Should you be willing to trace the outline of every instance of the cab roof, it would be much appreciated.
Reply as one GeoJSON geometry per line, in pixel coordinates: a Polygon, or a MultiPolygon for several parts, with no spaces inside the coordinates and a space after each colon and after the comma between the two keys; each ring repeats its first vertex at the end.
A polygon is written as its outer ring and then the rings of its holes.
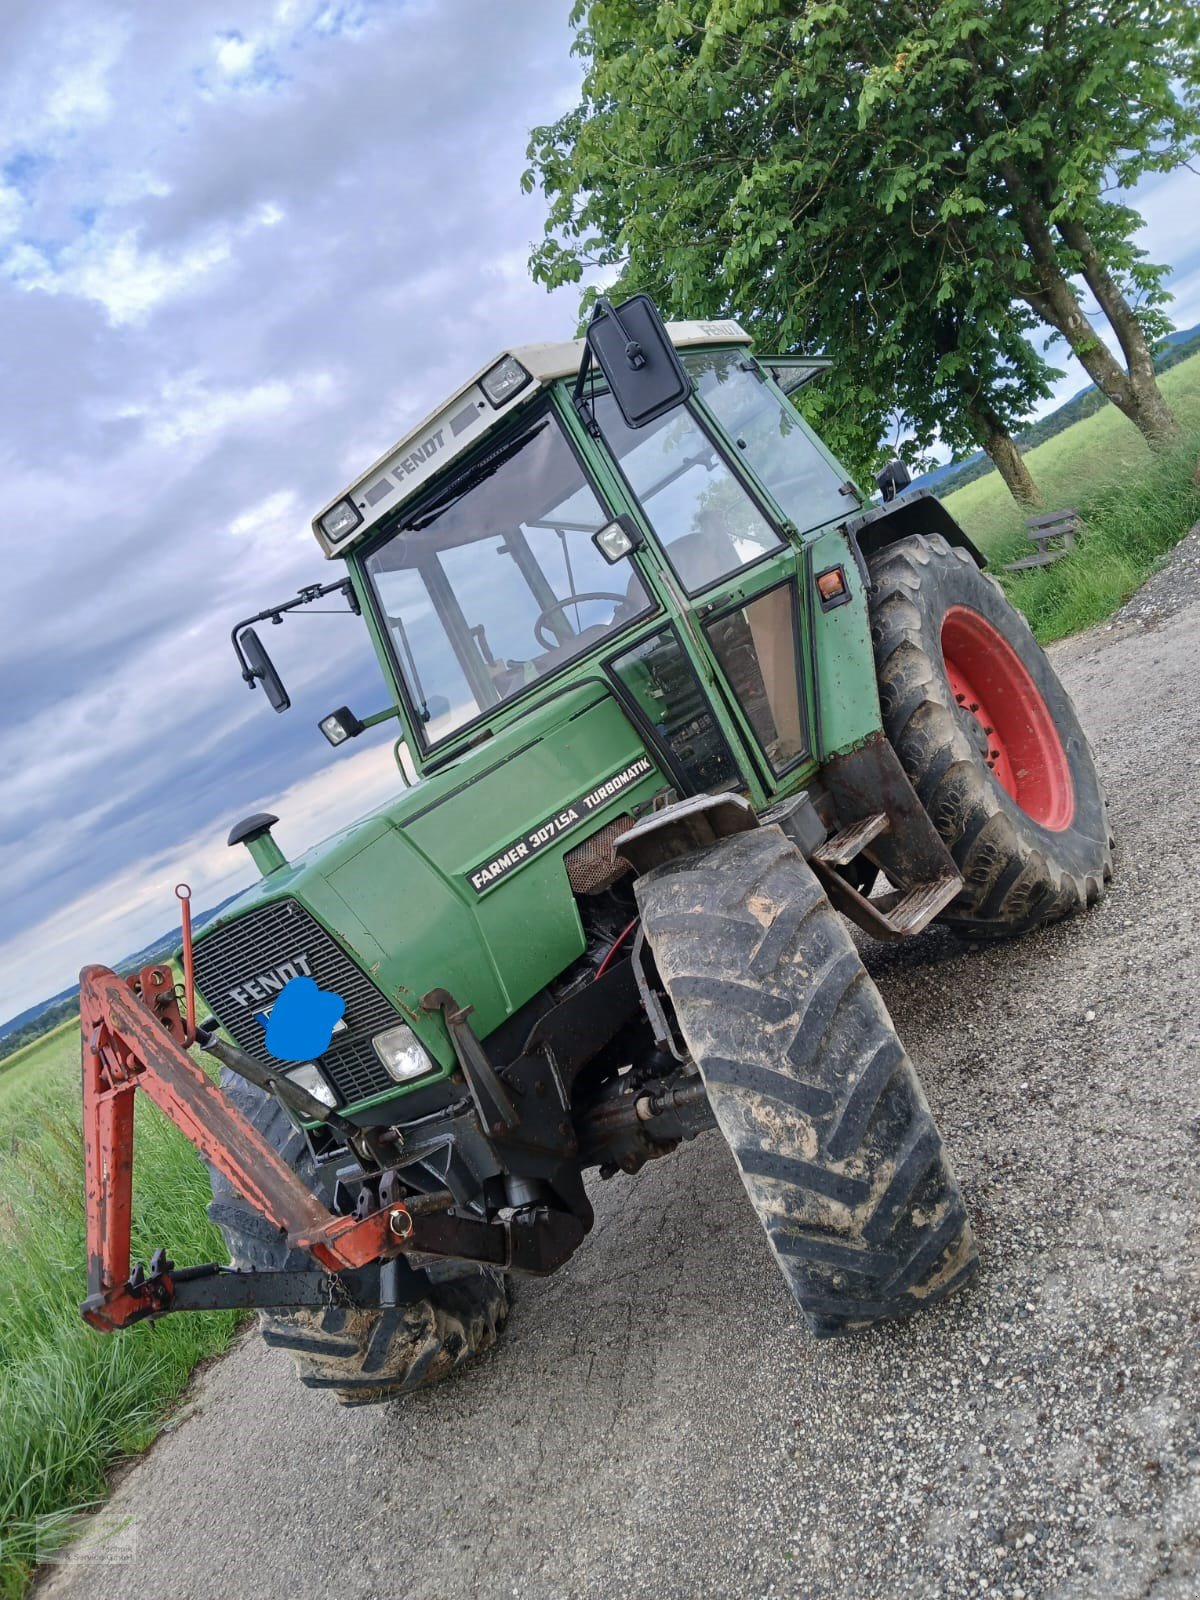
{"type": "MultiPolygon", "coordinates": [[[[413,496],[423,483],[476,443],[535,394],[560,379],[575,376],[581,364],[585,341],[581,340],[533,344],[508,349],[484,367],[321,510],[313,520],[313,533],[327,558],[341,557],[384,517],[413,496]],[[527,376],[498,404],[490,399],[482,381],[504,364],[515,360],[527,376]],[[339,536],[331,539],[320,525],[327,514],[347,500],[360,519],[339,536]]],[[[673,344],[678,348],[751,343],[750,337],[735,320],[669,322],[666,326],[673,344]]]]}

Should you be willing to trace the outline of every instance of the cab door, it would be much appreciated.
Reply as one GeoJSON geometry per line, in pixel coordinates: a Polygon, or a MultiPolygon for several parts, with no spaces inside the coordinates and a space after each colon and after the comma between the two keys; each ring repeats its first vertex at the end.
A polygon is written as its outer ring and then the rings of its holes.
{"type": "MultiPolygon", "coordinates": [[[[799,545],[759,481],[737,457],[740,435],[732,443],[704,396],[704,386],[721,388],[699,373],[697,394],[686,404],[635,431],[627,427],[610,395],[598,394],[592,402],[596,422],[653,539],[652,556],[667,587],[690,622],[689,634],[739,731],[748,767],[746,786],[759,789],[767,801],[799,788],[814,763],[812,692],[799,545]]],[[[731,360],[745,360],[744,351],[728,351],[731,360]]]]}

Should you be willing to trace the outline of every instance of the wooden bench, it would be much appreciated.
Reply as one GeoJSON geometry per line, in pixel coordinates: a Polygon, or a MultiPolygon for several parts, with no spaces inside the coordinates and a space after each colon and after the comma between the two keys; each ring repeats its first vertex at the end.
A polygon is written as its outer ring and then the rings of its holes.
{"type": "Polygon", "coordinates": [[[1059,511],[1045,514],[1028,519],[1026,526],[1028,536],[1038,550],[1036,554],[1005,564],[1004,570],[1025,570],[1049,565],[1060,559],[1070,551],[1083,531],[1083,523],[1076,508],[1065,508],[1059,511]],[[1050,547],[1053,541],[1062,541],[1054,547],[1050,547]]]}

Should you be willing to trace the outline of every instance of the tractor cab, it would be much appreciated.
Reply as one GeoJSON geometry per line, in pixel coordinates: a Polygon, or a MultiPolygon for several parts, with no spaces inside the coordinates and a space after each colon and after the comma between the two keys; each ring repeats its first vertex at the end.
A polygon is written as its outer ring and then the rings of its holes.
{"type": "MultiPolygon", "coordinates": [[[[347,597],[366,617],[395,708],[368,719],[337,712],[321,725],[336,744],[382,715],[398,715],[412,760],[421,773],[437,771],[541,703],[588,679],[602,682],[646,737],[680,795],[740,788],[758,804],[794,789],[817,758],[815,739],[824,716],[851,740],[876,726],[867,658],[861,697],[841,693],[842,710],[821,707],[813,647],[839,652],[865,639],[865,604],[841,543],[822,538],[861,510],[864,497],[798,413],[788,395],[829,364],[821,358],[756,360],[735,321],[662,324],[644,296],[615,309],[603,301],[584,341],[511,349],[465,386],[313,519],[324,554],[348,563],[347,597]]],[[[248,682],[267,681],[256,635],[234,631],[248,682]]]]}

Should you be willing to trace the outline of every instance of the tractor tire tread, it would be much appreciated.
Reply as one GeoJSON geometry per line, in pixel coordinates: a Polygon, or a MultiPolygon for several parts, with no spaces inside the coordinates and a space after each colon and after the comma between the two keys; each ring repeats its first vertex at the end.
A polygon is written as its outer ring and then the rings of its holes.
{"type": "Polygon", "coordinates": [[[764,826],[650,870],[635,886],[646,936],[681,1030],[781,1272],[816,1335],[823,1336],[906,1315],[943,1297],[968,1280],[978,1263],[969,1220],[919,1083],[841,917],[830,907],[807,863],[776,826],[764,826]],[[746,949],[770,950],[752,984],[746,982],[746,949]],[[712,916],[717,910],[741,931],[724,940],[712,937],[712,916]]]}
{"type": "Polygon", "coordinates": [[[871,628],[884,729],[920,799],[963,875],[964,888],[938,917],[967,939],[1010,937],[1081,911],[1102,898],[1113,871],[1113,840],[1104,797],[1091,752],[1070,701],[1024,617],[1008,601],[996,580],[979,569],[967,550],[949,545],[940,534],[910,536],[884,547],[871,560],[871,628]],[[1005,635],[1042,692],[1062,736],[1075,792],[1075,812],[1069,828],[1054,833],[1038,826],[1001,787],[977,753],[957,711],[941,656],[941,618],[950,604],[965,604],[980,612],[1005,635]]]}

